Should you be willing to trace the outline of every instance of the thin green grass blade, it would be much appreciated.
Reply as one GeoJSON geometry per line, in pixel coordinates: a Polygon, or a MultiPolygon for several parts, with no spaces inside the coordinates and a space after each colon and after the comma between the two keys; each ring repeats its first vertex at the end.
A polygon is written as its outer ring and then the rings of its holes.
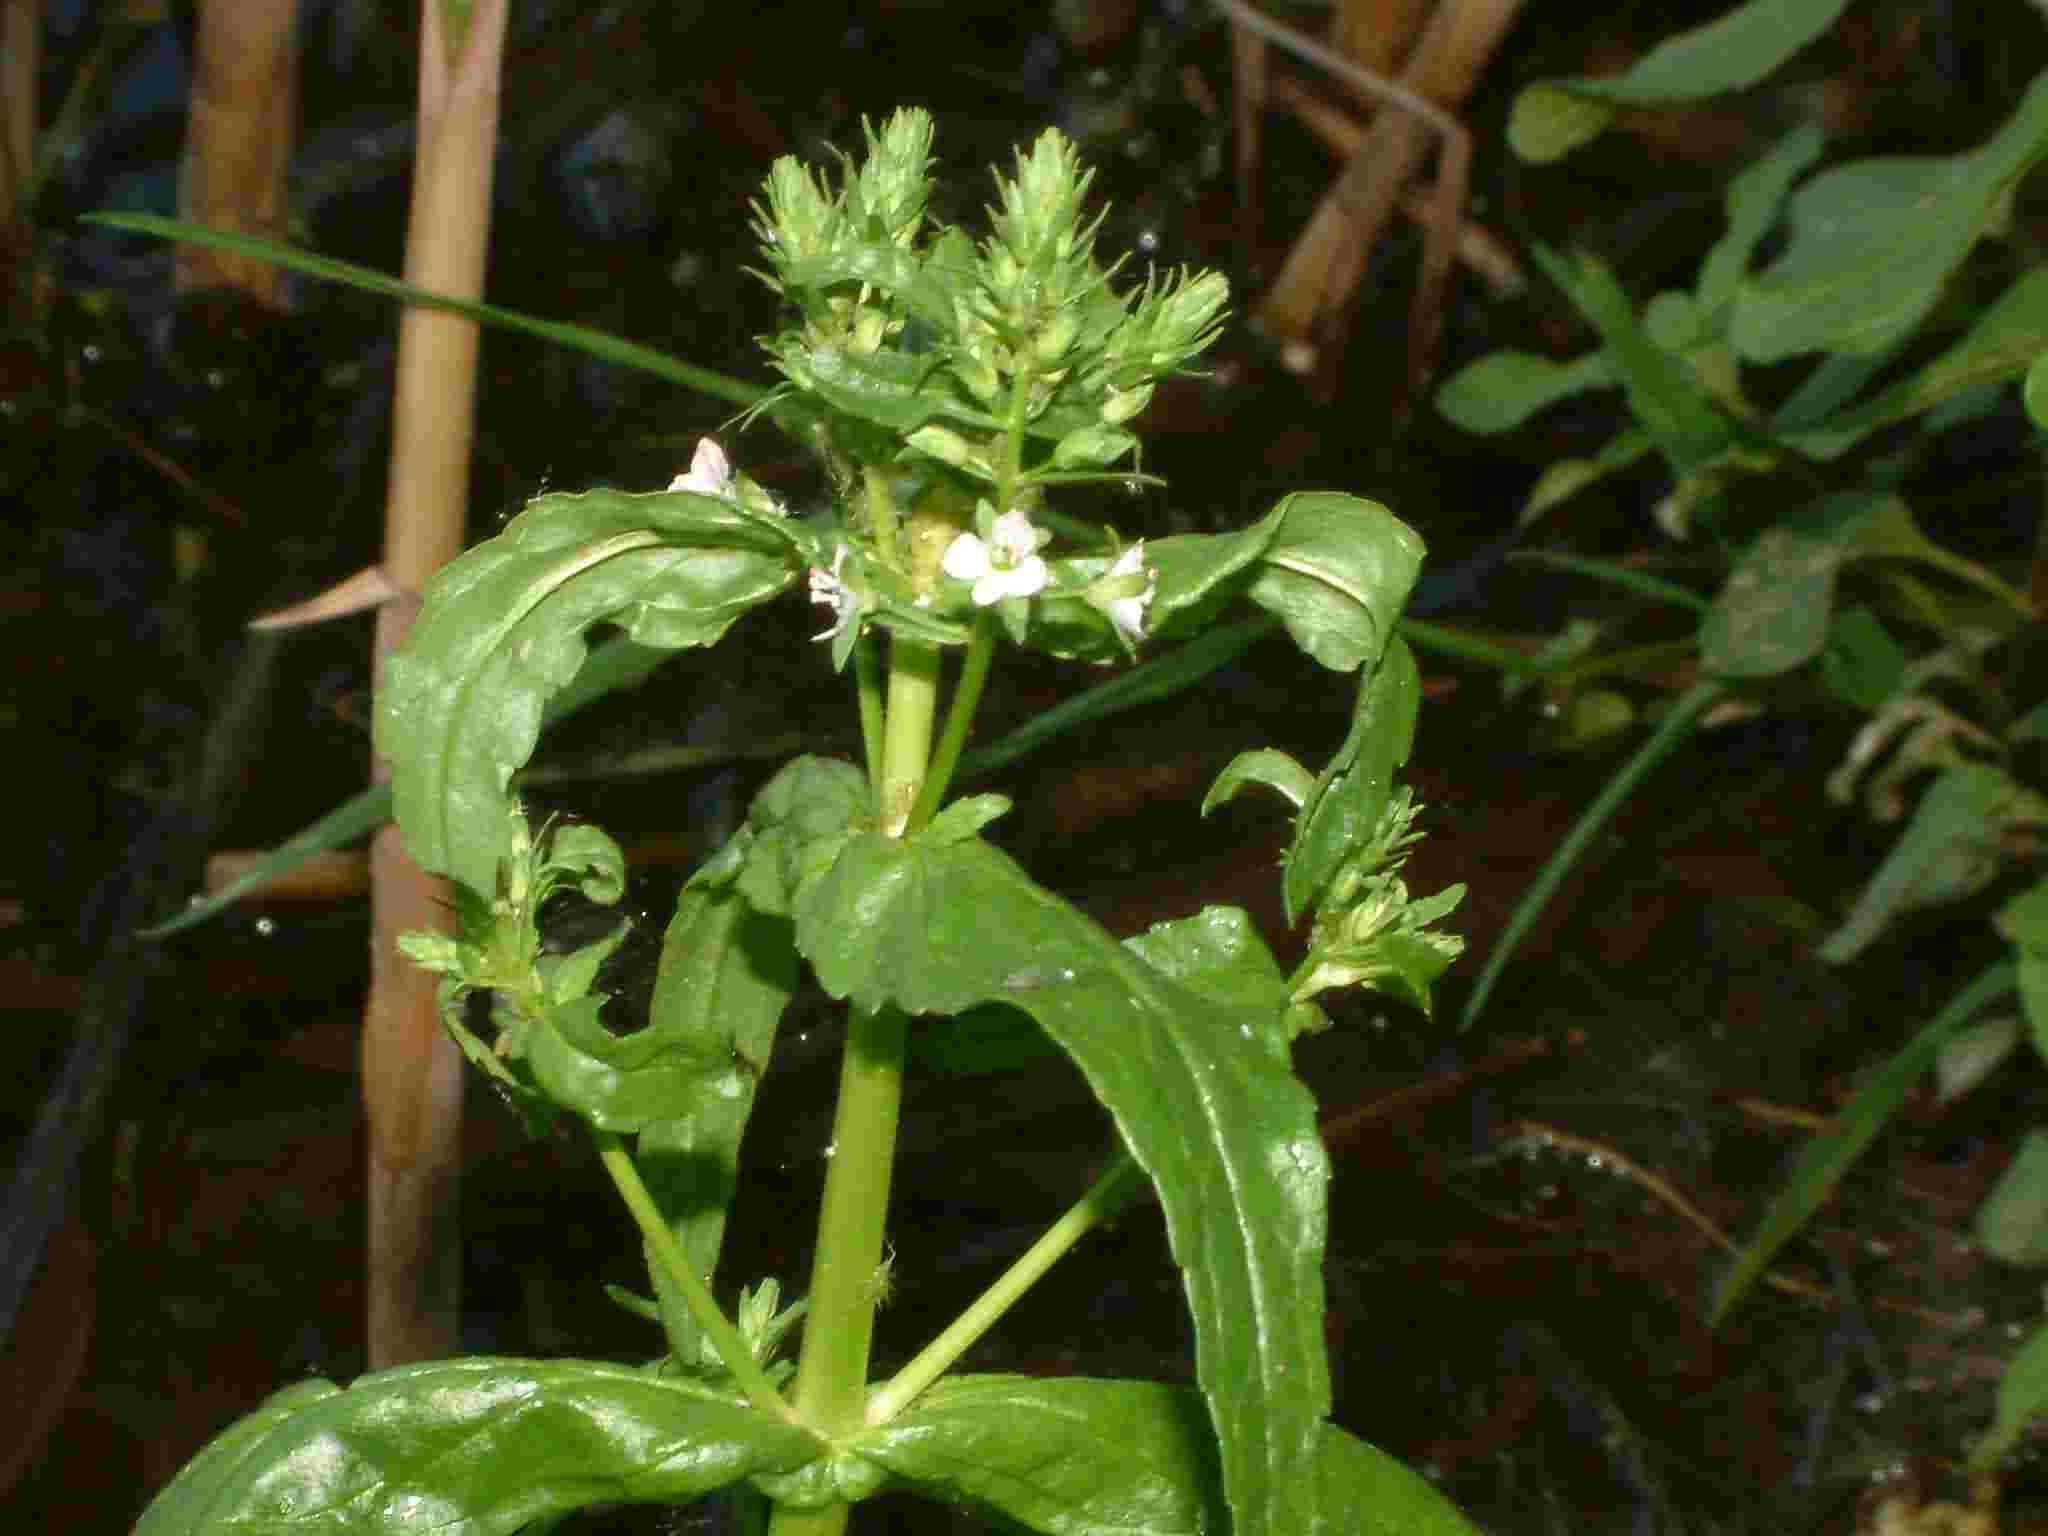
{"type": "Polygon", "coordinates": [[[483,323],[536,336],[622,366],[641,370],[698,392],[742,406],[753,406],[769,392],[766,388],[715,371],[691,365],[660,352],[587,327],[544,320],[486,304],[463,301],[426,291],[365,267],[318,255],[278,241],[221,231],[156,215],[103,213],[86,216],[82,221],[255,257],[304,274],[406,302],[462,314],[483,323]]]}
{"type": "Polygon", "coordinates": [[[1784,1244],[1806,1225],[1953,1036],[1987,1003],[2018,986],[2016,966],[2002,961],[1985,970],[1883,1067],[1869,1076],[1835,1119],[1835,1130],[1815,1137],[1802,1154],[1794,1172],[1772,1203],[1754,1237],[1716,1289],[1708,1324],[1716,1327],[1750,1289],[1784,1244]]]}
{"type": "Polygon", "coordinates": [[[1706,711],[1726,694],[1726,687],[1714,679],[1702,679],[1675,703],[1655,732],[1607,784],[1546,863],[1517,906],[1492,952],[1461,1014],[1460,1028],[1469,1028],[1483,1008],[1501,974],[1561,884],[1607,822],[1658,764],[1693,734],[1706,711]]]}
{"type": "Polygon", "coordinates": [[[209,920],[253,890],[296,869],[316,855],[337,849],[371,833],[390,819],[392,798],[389,783],[378,783],[356,795],[268,853],[238,878],[159,924],[138,931],[138,938],[164,939],[209,920]]]}

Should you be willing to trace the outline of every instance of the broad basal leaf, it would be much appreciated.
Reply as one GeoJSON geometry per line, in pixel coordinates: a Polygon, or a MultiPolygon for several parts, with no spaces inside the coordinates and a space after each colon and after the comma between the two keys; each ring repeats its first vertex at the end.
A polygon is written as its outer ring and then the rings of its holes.
{"type": "Polygon", "coordinates": [[[891,1004],[913,1015],[952,1015],[979,1005],[1004,1002],[1029,1014],[1079,1067],[1159,1193],[1196,1322],[1198,1373],[1220,1436],[1225,1480],[1241,1536],[1311,1530],[1316,1496],[1309,1470],[1328,1400],[1320,1276],[1327,1167],[1312,1100],[1273,1046],[1281,989],[1259,1011],[1222,1005],[1214,988],[1177,982],[1036,883],[1005,855],[977,839],[944,844],[861,831],[840,837],[830,869],[804,880],[795,899],[798,945],[829,992],[868,1008],[891,1004]]]}
{"type": "Polygon", "coordinates": [[[1948,279],[1995,218],[2007,192],[2048,150],[2048,76],[2036,79],[2012,117],[1982,149],[1950,157],[1895,157],[1860,161],[1817,175],[1794,194],[1789,205],[1791,241],[1772,266],[1739,286],[1730,337],[1740,356],[1755,362],[1773,362],[1810,352],[1881,353],[1914,330],[1931,310],[1948,279]]]}
{"type": "MultiPolygon", "coordinates": [[[[970,1375],[941,1382],[890,1423],[859,1437],[853,1452],[887,1469],[896,1481],[931,1498],[1056,1536],[1226,1536],[1234,1530],[1221,1498],[1214,1442],[1198,1396],[1186,1390],[1143,1381],[970,1375]]],[[[1327,1423],[1320,1428],[1313,1467],[1324,1515],[1315,1530],[1334,1536],[1472,1536],[1473,1529],[1430,1483],[1366,1443],[1327,1423]]]]}
{"type": "Polygon", "coordinates": [[[687,492],[640,495],[601,490],[538,498],[498,535],[452,561],[431,582],[411,638],[386,663],[377,712],[377,747],[393,767],[395,813],[414,859],[481,892],[492,891],[504,843],[506,785],[532,751],[548,697],[574,679],[586,656],[586,630],[598,623],[613,624],[644,645],[671,650],[712,644],[743,613],[788,587],[806,562],[800,526],[687,492]]]}
{"type": "Polygon", "coordinates": [[[360,1378],[345,1391],[319,1381],[289,1388],[212,1442],[152,1502],[136,1528],[138,1536],[217,1532],[240,1536],[299,1536],[314,1530],[484,1536],[598,1504],[684,1501],[759,1472],[790,1472],[817,1458],[824,1447],[807,1432],[688,1383],[609,1363],[474,1358],[401,1367],[360,1378]]]}

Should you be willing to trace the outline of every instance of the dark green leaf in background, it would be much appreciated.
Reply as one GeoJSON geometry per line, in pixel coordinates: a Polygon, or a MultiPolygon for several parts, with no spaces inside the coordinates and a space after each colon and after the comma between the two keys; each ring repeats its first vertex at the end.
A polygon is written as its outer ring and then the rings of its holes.
{"type": "Polygon", "coordinates": [[[1752,0],[1715,20],[1665,40],[1620,76],[1544,80],[1521,91],[1511,111],[1507,137],[1517,156],[1540,163],[1558,159],[1602,132],[1619,106],[1652,106],[1697,100],[1756,84],[1828,29],[1845,8],[1846,0],[1752,0]]]}
{"type": "Polygon", "coordinates": [[[1953,157],[1896,157],[1859,161],[1824,172],[1803,185],[1790,200],[1791,240],[1771,266],[1740,285],[1730,336],[1739,355],[1753,362],[1773,362],[1811,352],[1881,353],[1918,328],[1971,248],[1996,219],[2010,187],[2048,152],[2048,75],[2034,81],[2018,109],[1983,148],[1953,157]]]}

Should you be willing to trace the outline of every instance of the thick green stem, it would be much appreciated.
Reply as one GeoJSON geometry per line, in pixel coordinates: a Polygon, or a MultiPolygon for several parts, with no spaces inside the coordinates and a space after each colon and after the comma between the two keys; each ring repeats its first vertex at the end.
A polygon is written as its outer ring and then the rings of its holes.
{"type": "Polygon", "coordinates": [[[796,1386],[796,1407],[801,1420],[827,1436],[847,1433],[864,1423],[866,1381],[895,1148],[907,1022],[902,1013],[886,1007],[873,1013],[857,1010],[850,1016],[805,1325],[804,1343],[796,1386]]]}
{"type": "MultiPolygon", "coordinates": [[[[854,1010],[849,1023],[822,1202],[795,1397],[798,1420],[828,1438],[852,1433],[865,1423],[867,1382],[900,1108],[908,1022],[900,1011],[886,1007],[873,1012],[854,1010]]],[[[878,811],[886,834],[903,836],[927,774],[940,670],[938,647],[894,636],[882,730],[878,811]]],[[[806,1511],[777,1506],[769,1536],[837,1536],[845,1529],[848,1505],[806,1511]]]]}
{"type": "Polygon", "coordinates": [[[957,1319],[867,1401],[867,1419],[870,1424],[886,1423],[952,1367],[1037,1281],[1087,1233],[1116,1215],[1145,1185],[1143,1172],[1124,1154],[1094,1185],[981,1295],[957,1319]]]}
{"type": "Polygon", "coordinates": [[[732,1323],[723,1314],[705,1284],[689,1262],[616,1133],[596,1130],[592,1131],[601,1160],[650,1247],[678,1289],[694,1320],[709,1338],[738,1384],[758,1409],[785,1421],[796,1422],[796,1416],[775,1388],[732,1323]]]}
{"type": "Polygon", "coordinates": [[[882,771],[877,812],[884,834],[900,837],[911,827],[911,816],[926,778],[942,658],[938,646],[898,634],[892,637],[891,666],[885,710],[882,771]]]}

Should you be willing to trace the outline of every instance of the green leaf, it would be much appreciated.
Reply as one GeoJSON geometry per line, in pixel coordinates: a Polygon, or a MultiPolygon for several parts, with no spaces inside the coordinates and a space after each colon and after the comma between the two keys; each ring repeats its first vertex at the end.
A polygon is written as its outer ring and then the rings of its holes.
{"type": "Polygon", "coordinates": [[[1517,517],[1517,527],[1526,528],[1544,512],[1601,479],[1627,468],[1652,451],[1656,445],[1648,432],[1632,428],[1617,433],[1593,459],[1567,458],[1553,461],[1539,476],[1517,517]]]}
{"type": "Polygon", "coordinates": [[[215,1531],[241,1536],[297,1536],[311,1529],[412,1532],[428,1527],[447,1536],[513,1533],[530,1522],[602,1503],[670,1503],[697,1497],[759,1472],[792,1471],[815,1459],[823,1447],[807,1432],[690,1384],[607,1363],[474,1358],[401,1367],[360,1378],[345,1391],[323,1382],[303,1383],[278,1395],[204,1448],[142,1514],[137,1536],[168,1536],[215,1531]]]}
{"type": "Polygon", "coordinates": [[[1373,672],[1362,680],[1351,725],[1344,741],[1317,779],[1298,815],[1283,877],[1284,903],[1290,925],[1315,906],[1345,861],[1379,826],[1398,772],[1411,751],[1421,691],[1419,671],[1406,644],[1397,637],[1373,672]]]}
{"type": "Polygon", "coordinates": [[[1221,1006],[1202,990],[1171,979],[1033,881],[1009,858],[979,840],[944,844],[862,832],[837,840],[834,863],[796,892],[797,943],[828,992],[865,1008],[893,1005],[910,1014],[955,1014],[980,1004],[1007,1003],[1031,1015],[1075,1062],[1159,1192],[1195,1321],[1198,1374],[1220,1437],[1226,1481],[1241,1536],[1313,1529],[1315,1488],[1307,1472],[1328,1400],[1320,1276],[1327,1167],[1312,1100],[1270,1043],[1276,1022],[1221,1006]]]}
{"type": "MultiPolygon", "coordinates": [[[[709,1276],[716,1270],[725,1222],[736,1184],[739,1148],[760,1082],[770,1063],[779,1022],[798,981],[797,961],[790,924],[755,911],[734,889],[685,888],[664,938],[648,1028],[671,1042],[685,1061],[724,1060],[724,1069],[700,1076],[689,1099],[669,1116],[644,1124],[636,1141],[635,1164],[696,1273],[709,1276]]],[[[663,1294],[666,1266],[649,1258],[673,1353],[686,1364],[698,1358],[699,1331],[678,1297],[663,1294]]]]}
{"type": "Polygon", "coordinates": [[[1607,267],[1590,253],[1560,254],[1538,244],[1531,252],[1535,260],[1602,336],[1604,350],[1623,387],[1631,413],[1651,435],[1677,475],[1687,476],[1726,453],[1736,442],[1731,425],[1687,360],[1659,346],[1648,334],[1625,290],[1607,267]]]}
{"type": "Polygon", "coordinates": [[[1268,747],[1240,753],[1222,770],[1206,795],[1200,809],[1203,815],[1234,798],[1248,784],[1262,784],[1281,794],[1298,811],[1307,801],[1315,787],[1315,777],[1289,754],[1268,747]]]}
{"type": "MultiPolygon", "coordinates": [[[[157,927],[138,931],[142,938],[164,938],[210,919],[253,890],[302,866],[317,854],[343,847],[391,820],[392,791],[388,780],[370,786],[269,852],[241,876],[157,927]]],[[[569,686],[551,698],[545,717],[548,722],[568,717],[596,699],[642,682],[671,653],[639,645],[617,635],[594,650],[569,686]]]]}
{"type": "Polygon", "coordinates": [[[1420,570],[1424,547],[1416,534],[1380,504],[1340,493],[1290,494],[1254,526],[1229,534],[1176,536],[1146,543],[1147,563],[1157,574],[1147,626],[1154,637],[1200,629],[1224,605],[1241,596],[1279,617],[1301,650],[1331,670],[1351,671],[1376,657],[1386,642],[1420,570]]]}
{"type": "Polygon", "coordinates": [[[1814,1137],[1802,1152],[1792,1175],[1772,1202],[1755,1236],[1717,1287],[1708,1318],[1717,1327],[1768,1266],[1785,1243],[1805,1226],[1950,1040],[1986,1004],[2015,985],[2012,966],[2000,964],[1981,974],[1905,1047],[1865,1079],[1833,1121],[1831,1129],[1814,1137]]]}
{"type": "Polygon", "coordinates": [[[574,679],[586,656],[586,630],[610,622],[641,644],[670,650],[714,643],[739,616],[788,587],[806,562],[795,525],[689,493],[638,495],[600,490],[540,497],[494,537],[452,561],[433,579],[409,641],[387,661],[377,712],[377,747],[393,767],[395,813],[414,859],[479,891],[492,891],[506,846],[507,784],[534,748],[547,699],[574,679]]]}
{"type": "Polygon", "coordinates": [[[1813,351],[1881,353],[1915,330],[1933,307],[1946,281],[1998,215],[2008,191],[2048,150],[2048,75],[2035,79],[2019,108],[1991,140],[1976,151],[1955,156],[1869,159],[1826,172],[1805,184],[1790,200],[1791,240],[1771,268],[1740,285],[1730,336],[1738,354],[1753,362],[1773,362],[1813,351]]]}
{"type": "Polygon", "coordinates": [[[1439,389],[1435,402],[1444,415],[1463,430],[1478,434],[1492,434],[1512,430],[1551,405],[1585,390],[1614,387],[1619,381],[1605,353],[1596,350],[1564,363],[1527,352],[1501,349],[1473,362],[1449,378],[1439,389]]]}
{"type": "Polygon", "coordinates": [[[1822,659],[1821,679],[1830,692],[1859,711],[1874,713],[1883,708],[1897,690],[1908,666],[1907,654],[1868,607],[1856,605],[1835,613],[1822,659]]]}
{"type": "Polygon", "coordinates": [[[1994,920],[1997,930],[2013,944],[2017,953],[2019,990],[2030,1034],[2038,1055],[2048,1060],[2048,877],[2044,877],[2001,907],[1994,920]]]}
{"type": "Polygon", "coordinates": [[[1250,601],[1279,617],[1300,650],[1326,668],[1350,672],[1380,657],[1419,574],[1424,552],[1421,538],[1379,503],[1336,493],[1299,493],[1285,497],[1275,512],[1279,525],[1247,593],[1250,601]]]}
{"type": "Polygon", "coordinates": [[[1836,578],[1860,527],[1886,498],[1877,492],[1851,491],[1829,495],[1759,535],[1738,563],[1704,619],[1700,631],[1701,662],[1709,673],[1724,678],[1773,677],[1798,668],[1820,653],[1831,624],[1836,578]]]}
{"type": "Polygon", "coordinates": [[[1719,18],[1666,40],[1619,77],[1581,77],[1540,82],[1522,91],[1512,107],[1507,136],[1517,156],[1540,163],[1557,159],[1602,132],[1618,105],[1651,106],[1692,101],[1754,85],[1827,30],[1845,7],[1846,0],[1754,0],[1719,18]]]}
{"type": "Polygon", "coordinates": [[[1124,939],[1124,947],[1173,980],[1266,1031],[1265,1043],[1283,1062],[1292,1037],[1285,1025],[1291,1000],[1283,973],[1248,915],[1240,908],[1210,906],[1191,916],[1153,924],[1145,933],[1124,939]]]}
{"type": "MultiPolygon", "coordinates": [[[[802,881],[828,867],[841,839],[871,822],[871,791],[863,771],[847,762],[808,755],[791,760],[763,786],[750,806],[747,829],[732,851],[739,856],[739,889],[757,911],[783,917],[792,915],[794,895],[802,881]]],[[[702,878],[720,878],[709,865],[702,878]]]]}
{"type": "Polygon", "coordinates": [[[2023,390],[2024,403],[2029,416],[2039,426],[2048,427],[2048,348],[2032,361],[2028,369],[2023,390]]]}
{"type": "Polygon", "coordinates": [[[1839,457],[1871,434],[1932,409],[1974,388],[2005,381],[2027,371],[2029,392],[2036,359],[2048,351],[2048,268],[2036,268],[2017,279],[1974,323],[1964,337],[1934,359],[1865,404],[1807,425],[1794,411],[1794,401],[1782,408],[1772,430],[1801,452],[1824,461],[1839,457]]]}
{"type": "Polygon", "coordinates": [[[2025,792],[1999,767],[1971,762],[1945,770],[1927,788],[1901,836],[1857,900],[1841,927],[1820,946],[1819,956],[1833,965],[1854,960],[1892,921],[1908,913],[1952,902],[1984,888],[2000,866],[2002,833],[2020,807],[2025,792]]]}
{"type": "MultiPolygon", "coordinates": [[[[941,1382],[890,1423],[865,1433],[853,1445],[855,1453],[887,1469],[898,1482],[942,1503],[962,1505],[985,1518],[1059,1536],[1224,1536],[1234,1529],[1220,1497],[1214,1443],[1195,1393],[1143,1381],[967,1375],[941,1382]]],[[[1358,1438],[1325,1423],[1318,1434],[1313,1469],[1325,1513],[1315,1530],[1334,1536],[1475,1536],[1474,1530],[1430,1483],[1358,1438]]]]}
{"type": "Polygon", "coordinates": [[[2048,1265],[2048,1131],[2028,1131],[2019,1149],[1978,1211],[1974,1223],[1977,1240],[1986,1253],[2006,1264],[2029,1267],[2048,1265]]]}
{"type": "Polygon", "coordinates": [[[1780,206],[1794,181],[1819,157],[1826,143],[1820,126],[1808,122],[1790,132],[1731,181],[1726,196],[1728,228],[1704,261],[1695,296],[1699,307],[1717,326],[1725,321],[1724,310],[1732,304],[1755,250],[1777,220],[1780,206]]]}
{"type": "Polygon", "coordinates": [[[1973,1474],[1981,1477],[1994,1471],[1999,1461],[2016,1445],[2024,1432],[2048,1409],[2048,1324],[2041,1324],[2028,1335],[2007,1366],[1999,1385],[1994,1423],[1982,1441],[1972,1451],[1968,1464],[1973,1474]]]}

